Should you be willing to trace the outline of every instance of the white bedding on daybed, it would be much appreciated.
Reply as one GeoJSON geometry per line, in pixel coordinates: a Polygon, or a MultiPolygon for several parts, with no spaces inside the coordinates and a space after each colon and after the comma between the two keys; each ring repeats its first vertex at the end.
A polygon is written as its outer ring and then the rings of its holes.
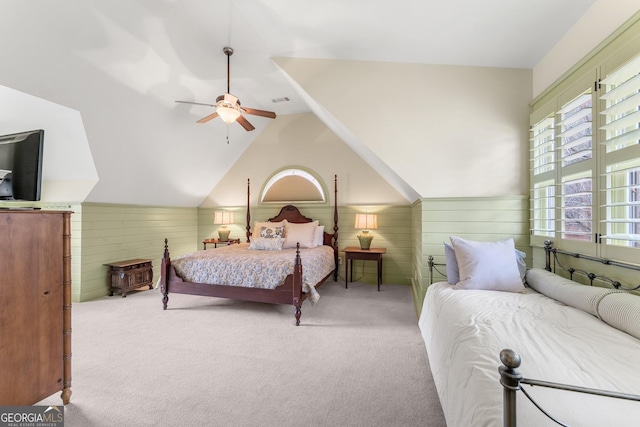
{"type": "MultiPolygon", "coordinates": [[[[503,389],[499,381],[500,351],[509,347],[520,354],[523,363],[518,370],[525,378],[557,382],[635,394],[640,394],[640,340],[624,332],[609,326],[593,315],[550,298],[529,288],[523,293],[505,292],[486,290],[456,290],[447,282],[432,284],[428,289],[419,322],[427,350],[430,364],[448,427],[502,426],[503,389]]],[[[536,401],[552,415],[572,426],[640,426],[640,402],[630,401],[523,385],[536,401]]],[[[518,427],[535,427],[556,425],[535,408],[522,393],[517,393],[518,427]]]]}

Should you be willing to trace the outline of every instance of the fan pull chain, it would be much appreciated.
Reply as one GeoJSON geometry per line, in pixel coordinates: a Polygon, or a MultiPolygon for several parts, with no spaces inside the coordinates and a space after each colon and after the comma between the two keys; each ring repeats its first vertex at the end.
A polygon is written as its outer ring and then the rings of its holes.
{"type": "Polygon", "coordinates": [[[226,135],[227,144],[229,144],[229,127],[227,124],[226,135]]]}

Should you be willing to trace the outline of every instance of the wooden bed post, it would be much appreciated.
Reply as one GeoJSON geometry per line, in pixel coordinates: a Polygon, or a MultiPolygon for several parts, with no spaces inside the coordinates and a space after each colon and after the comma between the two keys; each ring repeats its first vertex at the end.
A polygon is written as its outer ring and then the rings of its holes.
{"type": "Polygon", "coordinates": [[[334,225],[333,229],[334,233],[334,239],[333,243],[334,251],[334,260],[335,264],[334,277],[334,281],[337,282],[338,278],[339,261],[338,252],[338,219],[337,196],[337,174],[335,174],[334,177],[334,225]]]}
{"type": "Polygon", "coordinates": [[[514,351],[509,349],[505,349],[500,352],[500,359],[503,365],[499,367],[500,377],[500,382],[503,386],[503,427],[516,427],[517,420],[516,413],[516,392],[521,389],[520,382],[523,378],[520,373],[514,370],[520,366],[521,362],[520,356],[514,351]]]}
{"type": "Polygon", "coordinates": [[[293,278],[293,298],[292,302],[295,308],[295,312],[296,326],[299,326],[300,322],[301,312],[301,304],[302,302],[300,297],[302,294],[302,265],[300,255],[300,245],[301,244],[297,243],[296,248],[296,256],[294,265],[293,278]]]}
{"type": "Polygon", "coordinates": [[[247,203],[246,224],[246,242],[249,243],[250,241],[251,234],[250,215],[250,179],[248,179],[247,182],[247,203]]]}
{"type": "Polygon", "coordinates": [[[165,238],[164,243],[165,243],[163,257],[161,263],[161,281],[160,285],[163,296],[162,300],[163,304],[163,309],[166,310],[168,302],[168,284],[170,268],[170,254],[168,250],[168,240],[169,239],[165,238]]]}

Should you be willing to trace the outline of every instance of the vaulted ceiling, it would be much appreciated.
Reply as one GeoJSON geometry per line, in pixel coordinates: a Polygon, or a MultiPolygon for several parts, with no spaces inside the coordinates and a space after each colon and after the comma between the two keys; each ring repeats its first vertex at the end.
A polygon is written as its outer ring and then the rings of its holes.
{"type": "MultiPolygon", "coordinates": [[[[323,0],[76,0],[42,1],[0,0],[3,23],[0,27],[0,85],[79,111],[99,180],[87,196],[86,201],[197,206],[267,124],[269,119],[247,116],[257,130],[246,133],[238,124],[227,126],[218,119],[201,126],[194,122],[212,112],[211,107],[176,104],[175,99],[211,103],[227,89],[227,63],[222,48],[229,45],[236,51],[231,58],[231,91],[245,106],[272,111],[282,115],[312,111],[314,102],[278,67],[276,58],[312,58],[421,64],[440,64],[531,69],[576,22],[596,0],[535,0],[439,0],[323,0]],[[176,190],[169,199],[146,191],[150,184],[176,190]],[[216,169],[208,167],[215,159],[216,169]]],[[[30,120],[8,123],[0,118],[0,134],[15,131],[30,120]]],[[[339,126],[327,123],[339,135],[339,126]]]]}

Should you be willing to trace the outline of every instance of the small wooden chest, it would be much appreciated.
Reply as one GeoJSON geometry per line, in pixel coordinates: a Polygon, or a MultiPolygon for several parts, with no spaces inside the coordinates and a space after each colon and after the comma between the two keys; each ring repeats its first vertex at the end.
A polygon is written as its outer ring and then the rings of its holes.
{"type": "Polygon", "coordinates": [[[123,299],[129,290],[135,289],[144,286],[148,286],[151,290],[153,287],[153,280],[152,261],[148,259],[133,259],[131,260],[123,261],[107,264],[103,264],[109,267],[108,286],[109,284],[109,296],[113,296],[114,291],[121,291],[123,299]]]}

